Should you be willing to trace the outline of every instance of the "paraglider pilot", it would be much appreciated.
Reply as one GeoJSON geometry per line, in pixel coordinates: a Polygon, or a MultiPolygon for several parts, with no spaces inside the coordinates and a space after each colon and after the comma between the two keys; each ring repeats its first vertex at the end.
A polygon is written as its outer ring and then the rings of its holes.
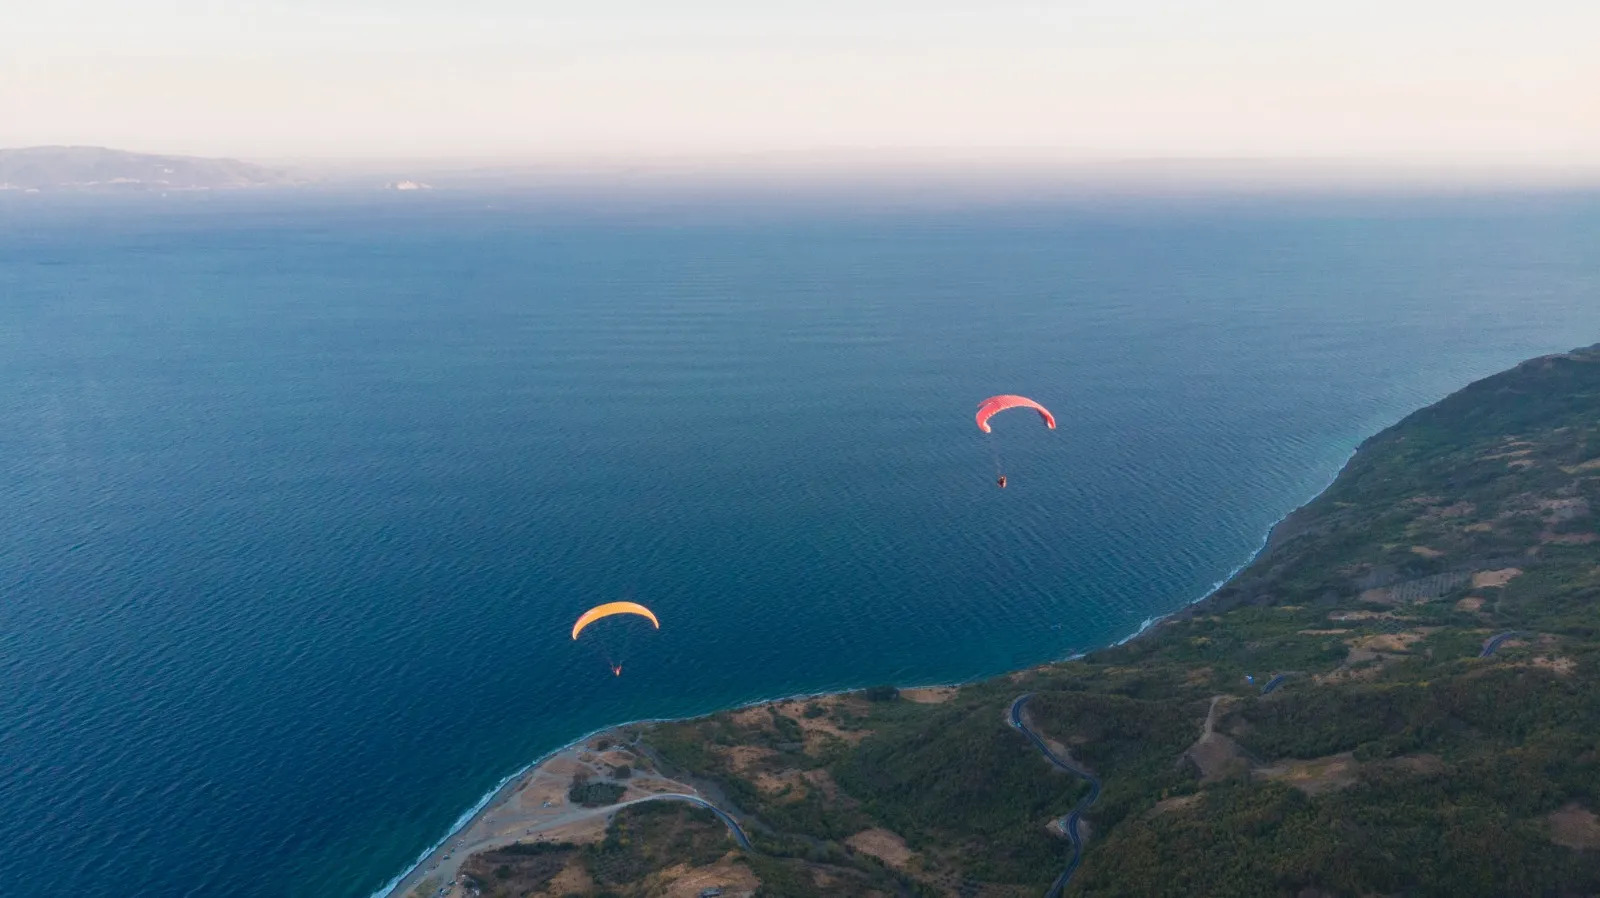
{"type": "MultiPolygon", "coordinates": [[[[1049,410],[1033,400],[1026,397],[1012,394],[1003,394],[990,397],[979,404],[975,419],[979,429],[986,434],[993,433],[988,421],[995,414],[1012,408],[1028,408],[1037,412],[1049,429],[1056,429],[1056,420],[1049,410]]],[[[1007,478],[1002,474],[998,474],[996,482],[999,488],[1006,488],[1007,478]]],[[[997,474],[1000,467],[998,453],[996,453],[996,464],[997,474]]]]}

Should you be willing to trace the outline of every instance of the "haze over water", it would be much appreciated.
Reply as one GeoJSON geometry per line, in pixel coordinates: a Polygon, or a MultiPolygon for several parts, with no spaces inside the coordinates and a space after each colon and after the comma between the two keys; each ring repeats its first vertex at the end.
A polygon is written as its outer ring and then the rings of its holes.
{"type": "Polygon", "coordinates": [[[1323,487],[1360,440],[1419,406],[1526,357],[1600,341],[1600,198],[1288,199],[863,212],[840,206],[620,214],[509,197],[296,197],[0,203],[0,751],[0,882],[40,882],[69,895],[367,896],[401,871],[499,780],[550,749],[606,724],[698,713],[766,697],[867,685],[955,682],[1059,658],[1114,641],[1199,596],[1253,553],[1272,523],[1323,487]],[[567,636],[584,607],[621,597],[651,605],[663,629],[637,642],[620,679],[567,636]],[[980,398],[1020,391],[1051,406],[1062,426],[1051,433],[1026,411],[999,416],[987,440],[971,421],[980,398]],[[996,490],[990,443],[998,445],[1011,486],[996,490]]]}

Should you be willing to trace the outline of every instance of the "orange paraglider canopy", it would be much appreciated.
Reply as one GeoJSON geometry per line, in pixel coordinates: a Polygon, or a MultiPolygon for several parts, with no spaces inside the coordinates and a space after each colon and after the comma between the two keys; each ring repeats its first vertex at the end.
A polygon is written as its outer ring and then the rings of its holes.
{"type": "Polygon", "coordinates": [[[1024,396],[1008,394],[1002,394],[983,400],[979,405],[976,416],[977,425],[985,433],[992,432],[987,420],[996,413],[1013,408],[1029,408],[1037,411],[1047,426],[1051,429],[1057,428],[1055,418],[1044,406],[1024,396]]]}
{"type": "Polygon", "coordinates": [[[630,614],[642,616],[648,619],[659,629],[660,625],[654,613],[644,606],[633,602],[612,602],[597,606],[583,613],[574,624],[571,637],[576,640],[583,629],[595,621],[607,617],[620,614],[630,614]]]}

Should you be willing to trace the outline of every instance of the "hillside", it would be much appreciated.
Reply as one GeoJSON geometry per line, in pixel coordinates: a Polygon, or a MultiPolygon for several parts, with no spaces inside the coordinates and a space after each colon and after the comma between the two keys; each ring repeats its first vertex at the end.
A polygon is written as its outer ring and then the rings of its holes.
{"type": "Polygon", "coordinates": [[[1085,850],[1064,894],[1083,896],[1593,895],[1600,892],[1600,533],[1600,346],[1530,361],[1465,388],[1367,441],[1333,486],[1277,529],[1266,552],[1218,593],[1123,647],[955,689],[875,690],[740,709],[689,721],[632,727],[615,734],[637,765],[691,786],[737,819],[754,847],[741,852],[708,811],[633,804],[589,839],[501,849],[470,859],[456,888],[488,895],[694,895],[714,883],[730,894],[1036,896],[1051,890],[1075,854],[1061,818],[1082,806],[1085,850]],[[1051,766],[1040,746],[1104,784],[1094,796],[1088,779],[1051,766]],[[1012,714],[1041,737],[1038,746],[1012,723],[1012,714]]]}
{"type": "Polygon", "coordinates": [[[99,147],[33,147],[0,150],[0,189],[52,191],[57,190],[87,190],[98,191],[223,189],[294,184],[287,173],[235,160],[135,153],[99,147]]]}

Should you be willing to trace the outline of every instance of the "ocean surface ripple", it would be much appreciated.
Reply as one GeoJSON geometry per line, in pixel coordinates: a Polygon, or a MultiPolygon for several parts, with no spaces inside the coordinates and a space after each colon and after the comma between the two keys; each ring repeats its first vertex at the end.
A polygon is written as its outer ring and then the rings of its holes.
{"type": "Polygon", "coordinates": [[[872,684],[958,682],[1112,643],[1204,592],[1257,549],[1270,524],[1320,489],[1360,440],[1416,407],[1523,358],[1600,339],[1600,201],[1593,196],[1289,200],[903,212],[811,208],[751,215],[637,216],[522,199],[439,196],[4,202],[0,213],[0,753],[0,879],[79,896],[369,896],[504,777],[547,750],[609,723],[692,714],[766,697],[872,684]],[[662,630],[636,641],[620,679],[567,635],[573,617],[592,603],[643,600],[661,615],[662,630]],[[1029,415],[999,417],[988,440],[971,423],[978,399],[1018,391],[1045,401],[1062,423],[1051,433],[1029,415]],[[997,491],[991,443],[1011,480],[997,491]]]}

